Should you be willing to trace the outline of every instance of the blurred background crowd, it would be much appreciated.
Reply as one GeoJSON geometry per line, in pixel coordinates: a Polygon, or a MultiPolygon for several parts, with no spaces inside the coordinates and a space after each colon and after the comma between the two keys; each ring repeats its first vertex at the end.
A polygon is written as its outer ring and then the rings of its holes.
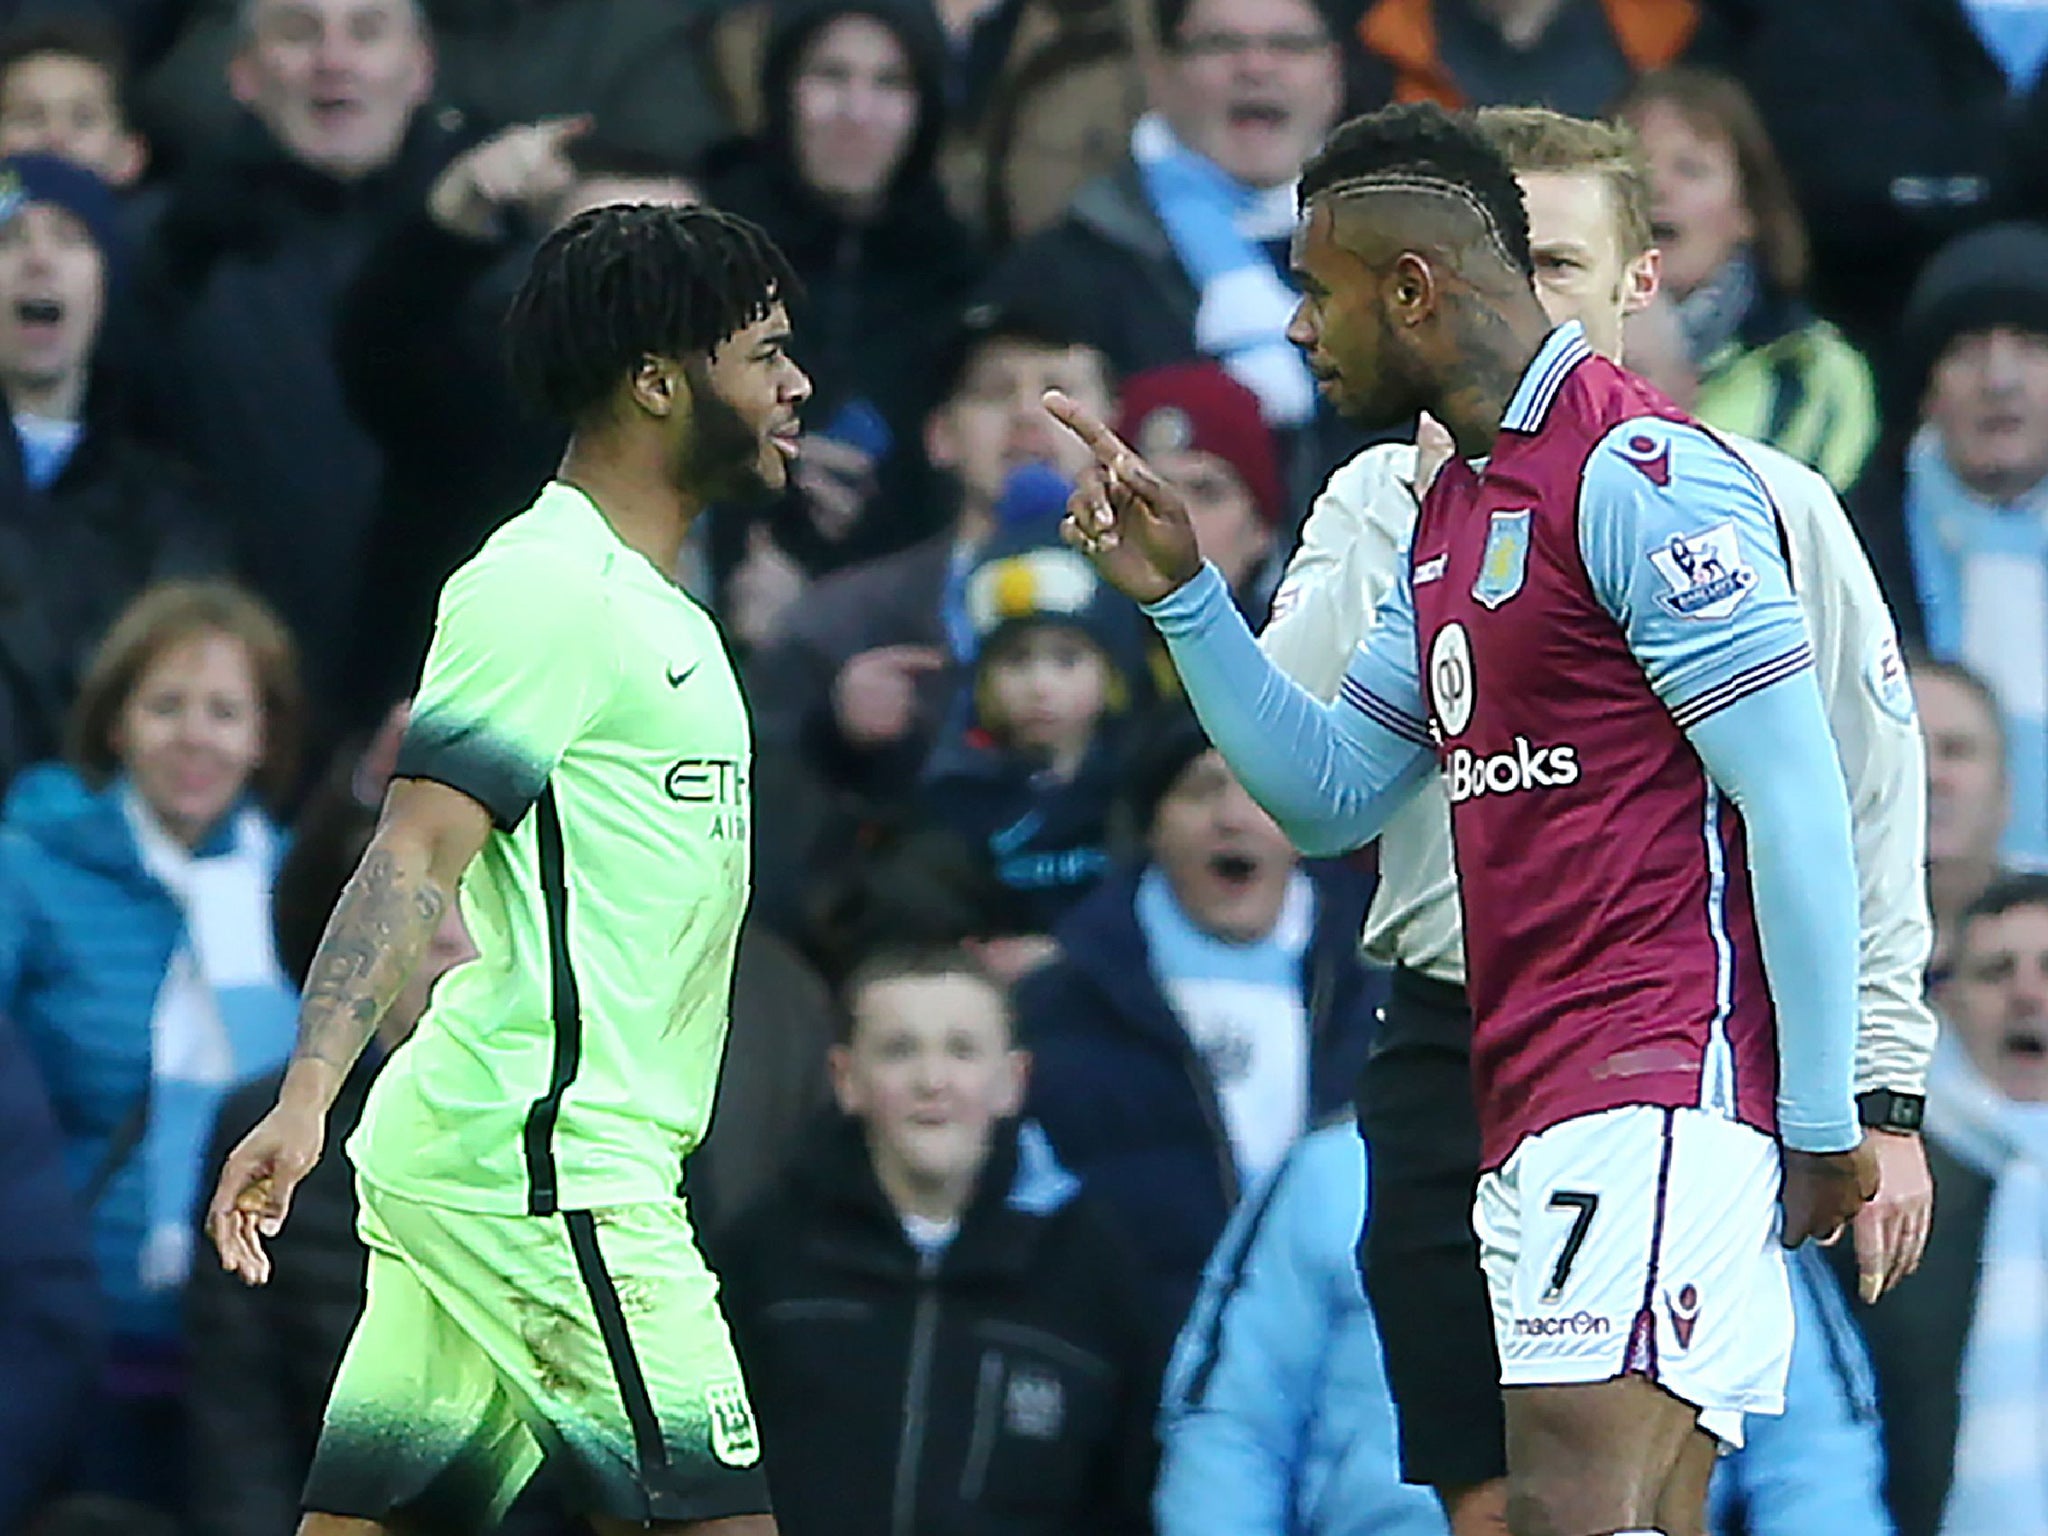
{"type": "MultiPolygon", "coordinates": [[[[562,441],[510,398],[495,326],[536,240],[579,209],[614,200],[706,201],[764,224],[801,273],[794,354],[815,380],[803,460],[779,503],[712,509],[673,574],[721,618],[755,710],[756,885],[718,1114],[687,1191],[742,1343],[788,1536],[1442,1532],[1432,1500],[1398,1483],[1379,1343],[1352,1262],[1367,1156],[1346,1111],[1385,982],[1357,954],[1372,862],[1302,863],[1181,712],[1149,627],[1051,532],[1077,458],[1037,404],[1055,385],[1110,419],[1187,497],[1203,548],[1257,622],[1323,476],[1359,448],[1285,342],[1293,178],[1336,121],[1390,101],[1539,105],[1633,124],[1655,178],[1657,381],[1709,423],[1771,442],[1821,471],[1846,500],[1899,619],[1929,749],[1933,993],[1945,1025],[1928,1136],[1940,1197],[1927,1263],[1893,1297],[1866,1309],[1808,1252],[1791,1406],[1717,1475],[1719,1531],[2037,1536],[2048,1529],[2048,876],[2048,681],[2048,3],[2020,0],[0,0],[0,853],[0,1533],[281,1536],[362,1283],[342,1141],[369,1081],[424,1006],[424,976],[358,1068],[261,1292],[218,1272],[192,1215],[221,1155],[271,1101],[312,945],[371,828],[443,577],[550,475],[562,441]]],[[[528,1531],[559,1527],[544,1485],[513,1516],[528,1531]]],[[[431,968],[468,953],[451,921],[431,968]]]]}

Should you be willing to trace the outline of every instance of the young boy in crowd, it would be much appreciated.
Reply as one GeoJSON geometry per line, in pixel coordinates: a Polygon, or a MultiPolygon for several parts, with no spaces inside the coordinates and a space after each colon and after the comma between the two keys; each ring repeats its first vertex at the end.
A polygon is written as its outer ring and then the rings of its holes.
{"type": "Polygon", "coordinates": [[[0,155],[44,153],[60,156],[97,174],[109,187],[125,192],[138,182],[148,164],[146,141],[131,128],[126,110],[127,60],[121,36],[107,20],[88,13],[50,17],[22,23],[0,34],[0,155]]]}
{"type": "Polygon", "coordinates": [[[1107,845],[1116,771],[1134,693],[1144,687],[1145,643],[1136,608],[1098,578],[1085,559],[1057,542],[1056,524],[1043,520],[998,534],[965,584],[965,608],[976,642],[963,730],[940,743],[925,771],[927,815],[960,835],[986,860],[1007,896],[1002,928],[1009,933],[1042,934],[1099,882],[1109,862],[1107,845]]]}
{"type": "Polygon", "coordinates": [[[829,1057],[837,1104],[774,1193],[739,1218],[713,1252],[759,1425],[781,1536],[883,1536],[890,1531],[1001,1531],[1013,1536],[1135,1536],[1148,1530],[1147,1501],[1156,1462],[1153,1436],[1164,1341],[1147,1307],[1131,1254],[1034,1125],[1018,1120],[1029,1062],[1016,1044],[1006,995],[962,950],[876,955],[854,972],[843,991],[848,1034],[829,1057]]]}

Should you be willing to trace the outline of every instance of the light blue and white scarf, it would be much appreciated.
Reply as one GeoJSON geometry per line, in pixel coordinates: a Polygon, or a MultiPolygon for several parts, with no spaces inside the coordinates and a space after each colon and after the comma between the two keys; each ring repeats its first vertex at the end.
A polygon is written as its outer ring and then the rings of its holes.
{"type": "Polygon", "coordinates": [[[1978,1074],[1949,1030],[1944,1030],[1930,1076],[1927,1129],[1958,1157],[1995,1181],[1980,1254],[1978,1289],[1959,1382],[1960,1408],[1952,1484],[1944,1510],[1940,1536],[2048,1536],[2048,1104],[2021,1104],[2004,1098],[1978,1074]]]}
{"type": "Polygon", "coordinates": [[[82,436],[82,425],[77,422],[38,416],[32,413],[14,413],[13,419],[26,482],[34,490],[43,490],[55,481],[69,462],[82,436]]]}
{"type": "Polygon", "coordinates": [[[138,1264],[144,1290],[168,1290],[183,1285],[191,1260],[200,1177],[220,1100],[235,1083],[281,1064],[291,1049],[297,996],[276,959],[270,917],[271,890],[277,857],[275,834],[257,810],[233,812],[227,852],[197,857],[170,834],[133,789],[124,785],[120,801],[143,865],[174,899],[184,918],[184,930],[155,998],[151,1024],[150,1111],[141,1149],[147,1189],[147,1229],[138,1264]]]}
{"type": "Polygon", "coordinates": [[[1208,159],[1184,147],[1158,114],[1145,114],[1132,129],[1131,152],[1150,201],[1180,261],[1199,291],[1194,341],[1258,397],[1265,422],[1275,428],[1299,426],[1313,415],[1316,404],[1314,378],[1284,332],[1298,300],[1261,245],[1291,238],[1296,220],[1293,183],[1262,190],[1246,187],[1208,159]]]}
{"type": "Polygon", "coordinates": [[[1316,897],[1312,880],[1298,869],[1293,873],[1272,930],[1260,939],[1239,944],[1200,929],[1181,905],[1163,871],[1155,863],[1141,875],[1134,907],[1155,981],[1210,1075],[1243,1187],[1252,1188],[1269,1176],[1307,1126],[1311,1093],[1312,1021],[1303,989],[1303,961],[1314,935],[1316,897]]]}
{"type": "Polygon", "coordinates": [[[1904,518],[1929,649],[1939,659],[1963,663],[1984,678],[1999,701],[2006,734],[2011,813],[2002,851],[2007,864],[2048,869],[2048,486],[2039,486],[2009,506],[1993,505],[1970,492],[1949,468],[1932,427],[1918,433],[1908,452],[1904,518]]]}
{"type": "Polygon", "coordinates": [[[2031,90],[2048,61],[2048,14],[2037,0],[1965,0],[1964,8],[1982,42],[2000,66],[2014,95],[2031,90]]]}

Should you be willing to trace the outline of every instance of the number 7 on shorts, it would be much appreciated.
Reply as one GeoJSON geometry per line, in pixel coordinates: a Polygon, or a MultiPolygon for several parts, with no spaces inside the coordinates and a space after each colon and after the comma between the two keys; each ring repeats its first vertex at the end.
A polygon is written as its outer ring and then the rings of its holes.
{"type": "Polygon", "coordinates": [[[1558,1256],[1541,1299],[1546,1303],[1553,1303],[1559,1300],[1584,1243],[1599,1203],[1599,1196],[1594,1192],[1560,1190],[1553,1193],[1547,1203],[1547,1208],[1553,1210],[1571,1209],[1575,1212],[1572,1223],[1558,1256]]]}

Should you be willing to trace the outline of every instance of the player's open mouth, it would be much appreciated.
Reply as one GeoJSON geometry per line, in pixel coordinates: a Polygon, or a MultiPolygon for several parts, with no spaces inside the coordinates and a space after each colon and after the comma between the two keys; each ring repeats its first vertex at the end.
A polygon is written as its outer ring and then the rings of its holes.
{"type": "Polygon", "coordinates": [[[2036,1022],[2012,1027],[2006,1032],[2002,1048],[2007,1054],[2037,1061],[2048,1056],[2048,1023],[2036,1022]]]}
{"type": "Polygon", "coordinates": [[[1661,246],[1669,244],[1679,238],[1680,232],[1675,224],[1667,220],[1653,220],[1651,226],[1653,242],[1661,246]]]}

